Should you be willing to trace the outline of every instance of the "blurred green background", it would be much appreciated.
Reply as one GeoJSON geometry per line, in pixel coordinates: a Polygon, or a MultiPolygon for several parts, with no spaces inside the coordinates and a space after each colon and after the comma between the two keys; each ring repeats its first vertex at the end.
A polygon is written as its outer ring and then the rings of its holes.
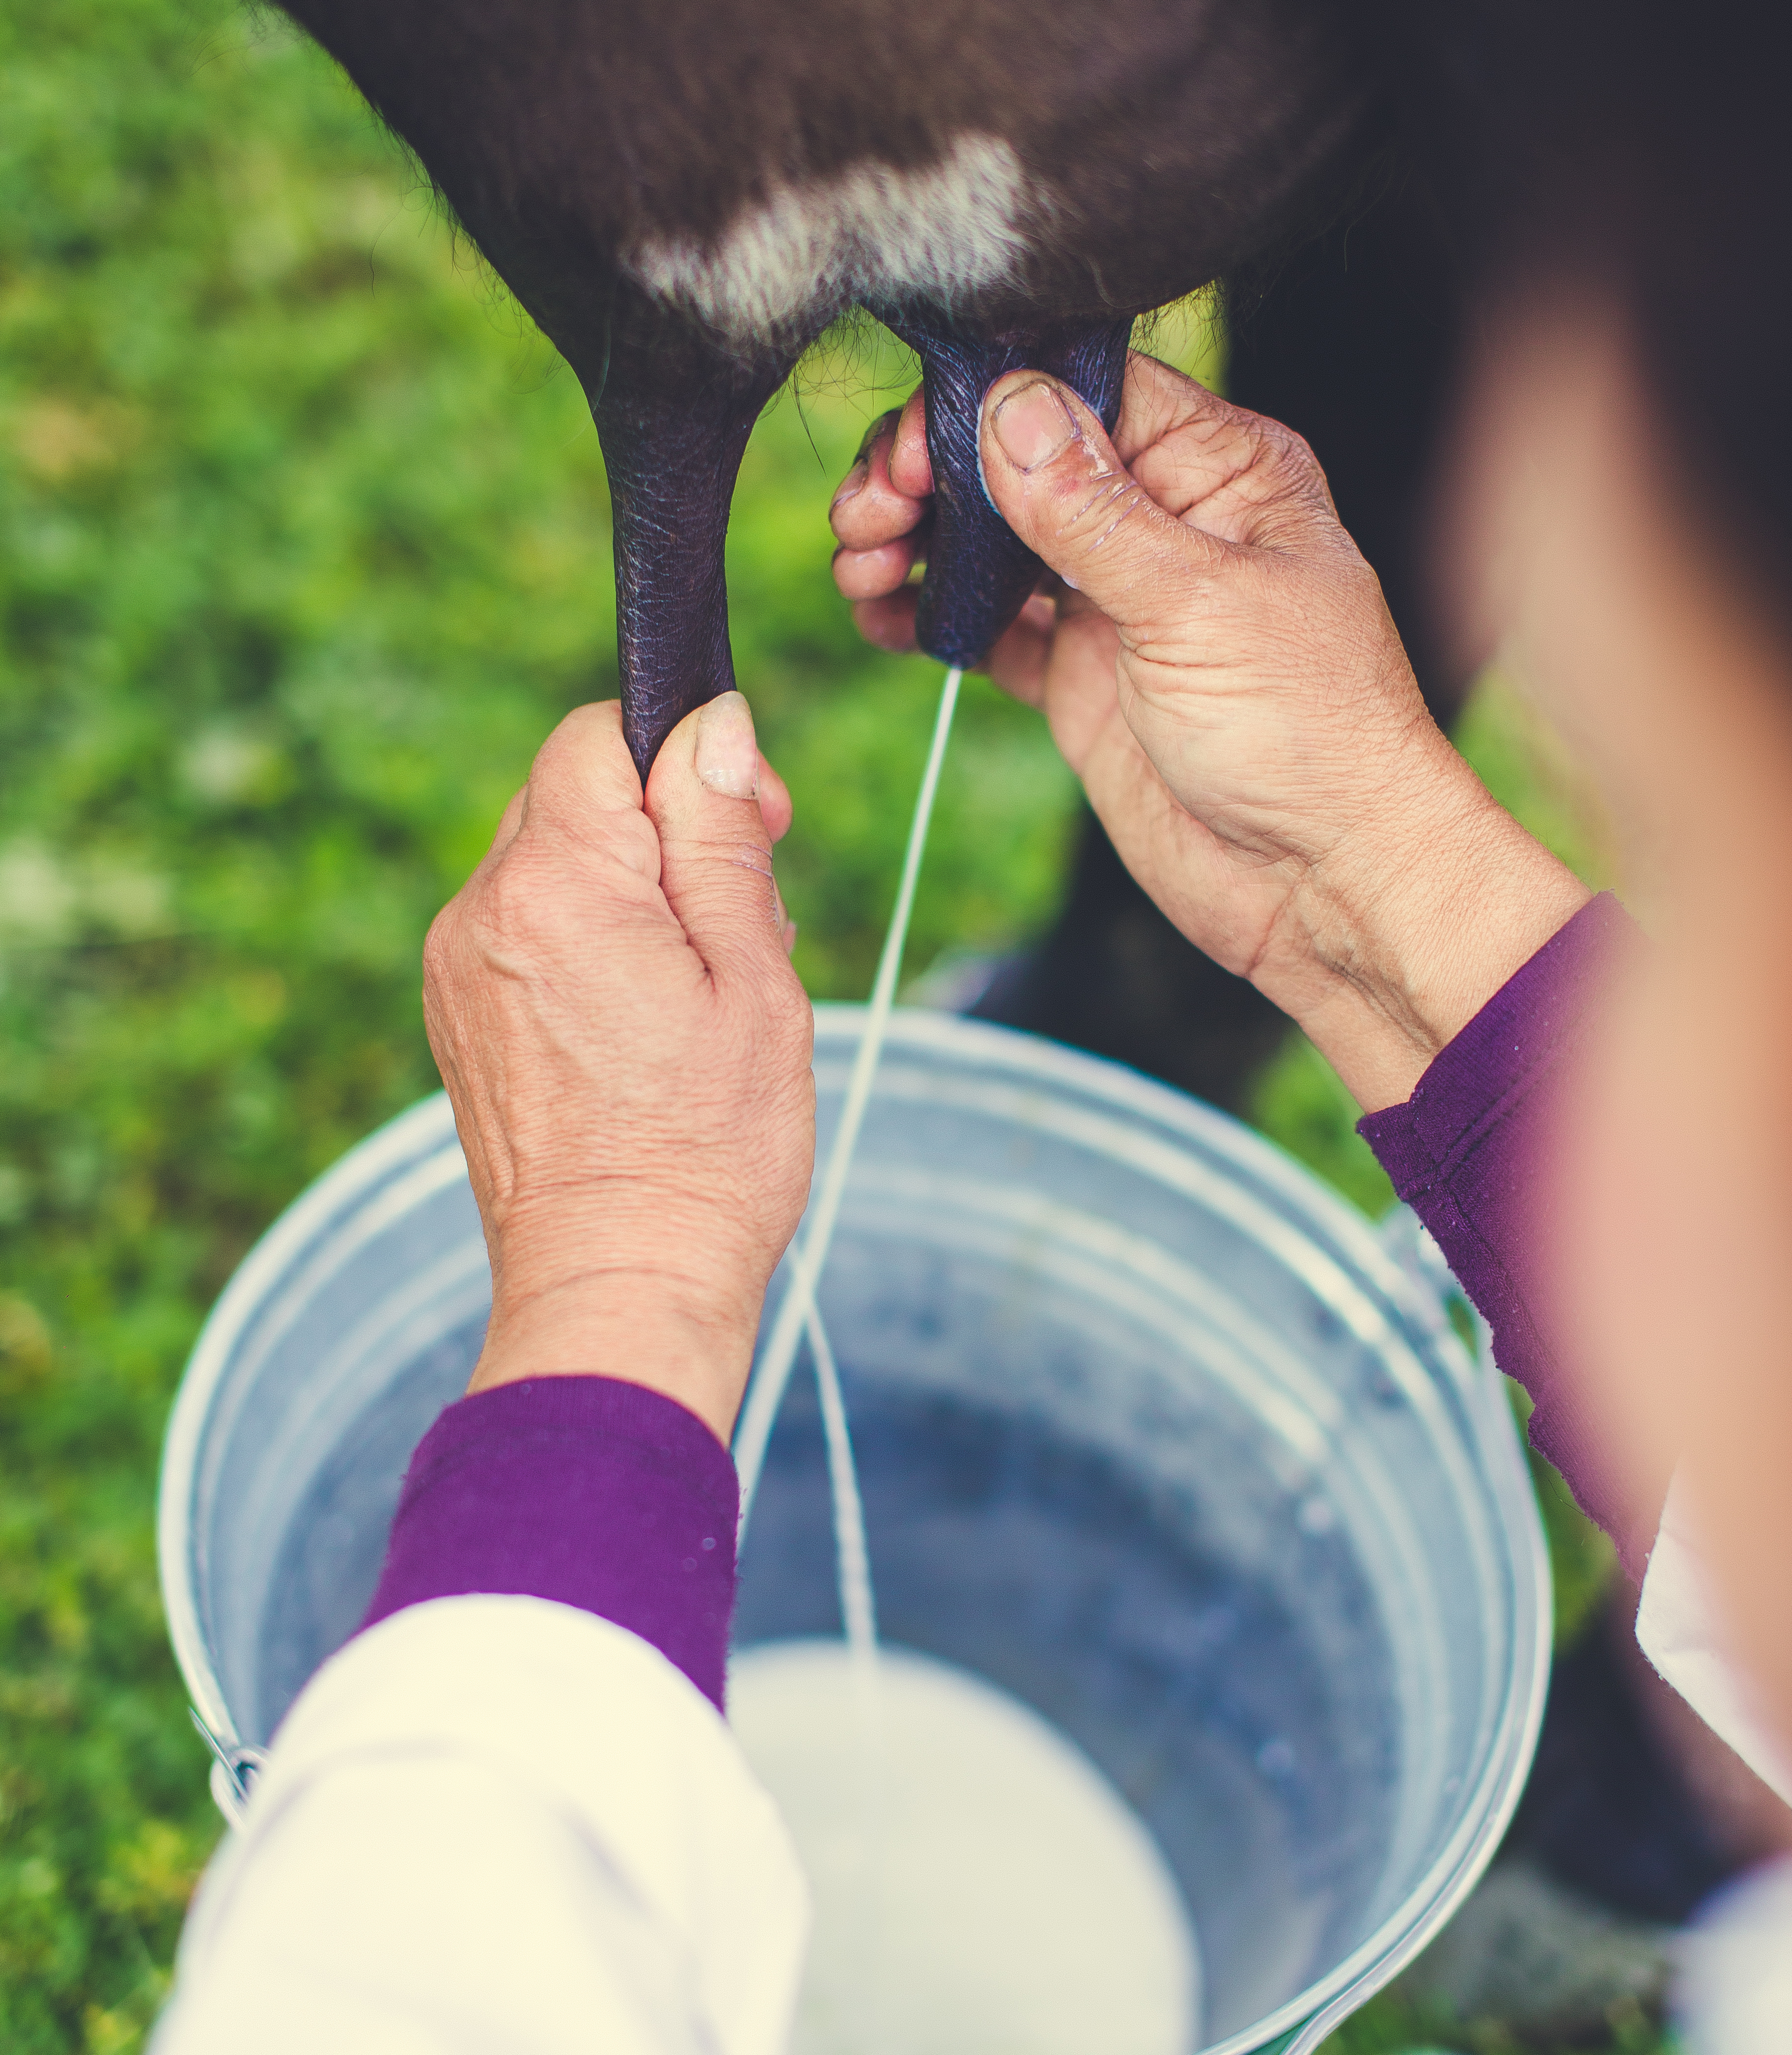
{"type": "MultiPolygon", "coordinates": [[[[162,1994],[185,1900],[218,1831],[156,1597],[151,1517],[160,1434],[183,1359],[207,1306],[254,1237],[308,1180],[377,1123],[436,1086],[418,1004],[419,947],[429,919],[477,858],[543,735],[569,706],[615,690],[607,497],[594,434],[577,385],[440,221],[417,176],[325,61],[282,26],[218,0],[61,0],[0,17],[0,2045],[22,2055],[137,2048],[162,1994]]],[[[746,459],[731,540],[735,652],[767,750],[793,788],[797,824],[779,861],[803,976],[816,996],[861,996],[868,986],[938,687],[932,666],[867,652],[831,593],[825,506],[868,420],[909,382],[903,353],[862,333],[822,351],[765,420],[746,459]]],[[[968,686],[915,920],[910,973],[946,948],[1010,944],[1050,916],[1066,850],[1074,794],[1039,724],[976,681],[968,686]]],[[[1390,1197],[1325,1065],[1297,1041],[1263,1082],[1259,1123],[1373,1211],[1390,1197]]],[[[1495,789],[1583,866],[1593,862],[1569,781],[1513,697],[1492,687],[1479,696],[1463,740],[1495,789]]],[[[1566,1623],[1583,1614],[1605,1559],[1546,1478],[1566,1623]]],[[[1406,2046],[1417,2025],[1385,2003],[1350,2029],[1359,2051],[1406,2046]]],[[[1198,314],[1160,330],[1160,352],[1194,361],[1215,340],[1198,314]]]]}

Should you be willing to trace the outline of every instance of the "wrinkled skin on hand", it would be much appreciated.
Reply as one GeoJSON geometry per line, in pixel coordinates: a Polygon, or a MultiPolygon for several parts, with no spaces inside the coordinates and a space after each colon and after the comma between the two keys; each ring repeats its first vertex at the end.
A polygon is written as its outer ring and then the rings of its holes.
{"type": "MultiPolygon", "coordinates": [[[[1179,373],[1135,353],[1114,436],[1061,382],[1018,371],[993,387],[981,416],[983,471],[996,505],[1053,574],[991,652],[987,669],[1004,689],[1042,711],[1127,866],[1184,934],[1227,968],[1249,978],[1306,1028],[1366,1107],[1403,1099],[1435,1052],[1587,897],[1583,887],[1495,804],[1428,714],[1373,573],[1341,526],[1311,450],[1288,429],[1227,404],[1179,373]],[[1491,924],[1471,914],[1504,890],[1511,917],[1491,924]]],[[[868,637],[892,649],[911,643],[916,596],[906,579],[925,543],[932,481],[916,402],[880,426],[833,504],[837,580],[868,637]]]]}
{"type": "Polygon", "coordinates": [[[451,1099],[491,1257],[494,1311],[472,1390],[526,1376],[593,1372],[651,1385],[695,1410],[726,1442],[747,1377],[764,1290],[806,1202],[814,1150],[811,1008],[788,961],[788,930],[772,874],[772,842],[789,826],[789,797],[758,752],[745,701],[735,694],[685,719],[660,754],[644,797],[614,702],[577,708],[549,737],[479,868],[433,925],[425,952],[424,1001],[429,1037],[451,1099]]]}

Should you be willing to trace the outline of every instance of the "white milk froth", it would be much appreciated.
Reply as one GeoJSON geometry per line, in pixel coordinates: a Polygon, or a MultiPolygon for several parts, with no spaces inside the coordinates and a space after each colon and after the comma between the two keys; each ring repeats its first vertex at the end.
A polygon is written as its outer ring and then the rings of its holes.
{"type": "Polygon", "coordinates": [[[880,1651],[873,1709],[844,1643],[821,1639],[766,1643],[738,1655],[730,1673],[729,1717],[748,1759],[788,1822],[815,1893],[816,1920],[791,2055],[1185,2055],[1198,2041],[1201,1982],[1195,1939],[1173,1877],[1144,1824],[1087,1757],[1033,1710],[967,1670],[896,1647],[880,1651]]]}

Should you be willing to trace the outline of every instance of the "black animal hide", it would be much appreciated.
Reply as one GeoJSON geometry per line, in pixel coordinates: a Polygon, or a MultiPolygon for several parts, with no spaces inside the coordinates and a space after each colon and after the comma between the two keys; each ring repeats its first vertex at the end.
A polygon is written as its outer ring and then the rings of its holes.
{"type": "Polygon", "coordinates": [[[1014,618],[1040,578],[1043,566],[997,513],[983,485],[978,435],[983,398],[996,380],[1010,370],[1035,368],[1059,377],[1077,391],[1112,432],[1119,413],[1132,318],[1104,322],[1018,328],[983,337],[955,333],[930,309],[914,309],[889,316],[889,325],[917,352],[924,365],[928,442],[936,494],[928,564],[917,607],[916,635],[920,649],[946,664],[969,667],[979,662],[1014,618]]]}
{"type": "Polygon", "coordinates": [[[720,548],[737,466],[753,420],[805,346],[854,302],[889,320],[921,350],[939,503],[922,616],[924,644],[948,661],[975,661],[1023,600],[1032,566],[988,507],[975,473],[975,425],[983,393],[1001,369],[1032,361],[1059,371],[1110,416],[1131,318],[1206,284],[1329,211],[1354,180],[1373,121],[1374,53],[1356,0],[1108,0],[1098,9],[1009,0],[840,0],[825,10],[781,0],[286,0],[411,148],[498,274],[566,357],[591,398],[615,491],[623,691],[629,739],[641,771],[682,712],[732,685],[720,548]]]}

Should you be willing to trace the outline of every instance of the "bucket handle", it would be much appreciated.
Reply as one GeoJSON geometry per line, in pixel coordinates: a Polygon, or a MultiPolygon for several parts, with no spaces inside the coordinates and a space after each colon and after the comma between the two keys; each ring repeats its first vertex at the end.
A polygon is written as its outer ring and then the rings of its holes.
{"type": "Polygon", "coordinates": [[[195,1727],[213,1756],[209,1784],[214,1802],[233,1831],[242,1826],[247,1804],[255,1780],[266,1761],[266,1751],[250,1745],[223,1740],[214,1732],[196,1708],[188,1708],[195,1727]]]}

